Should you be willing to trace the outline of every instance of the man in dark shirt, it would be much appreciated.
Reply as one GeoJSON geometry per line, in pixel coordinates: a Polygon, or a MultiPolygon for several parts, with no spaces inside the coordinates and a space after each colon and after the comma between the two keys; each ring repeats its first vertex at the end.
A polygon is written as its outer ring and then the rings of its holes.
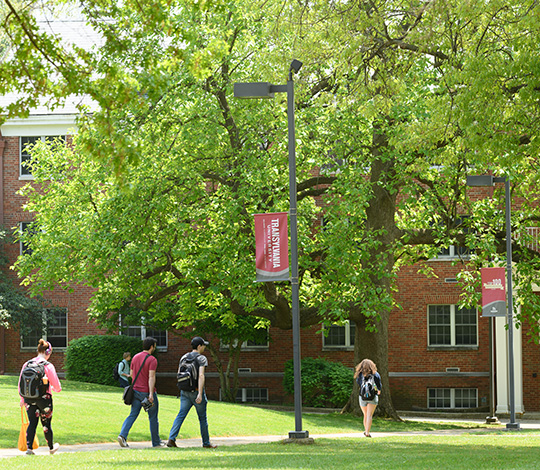
{"type": "Polygon", "coordinates": [[[188,355],[196,356],[196,360],[198,363],[198,385],[197,390],[191,391],[181,391],[181,397],[180,410],[174,421],[173,425],[170,431],[169,439],[167,443],[167,447],[177,447],[176,443],[176,439],[184,420],[193,405],[195,407],[199,418],[201,435],[204,448],[215,448],[218,446],[211,443],[209,439],[207,416],[207,398],[204,391],[205,377],[205,368],[208,364],[207,358],[202,354],[209,343],[200,337],[194,337],[191,342],[192,350],[181,358],[180,363],[182,363],[183,359],[188,355]]]}

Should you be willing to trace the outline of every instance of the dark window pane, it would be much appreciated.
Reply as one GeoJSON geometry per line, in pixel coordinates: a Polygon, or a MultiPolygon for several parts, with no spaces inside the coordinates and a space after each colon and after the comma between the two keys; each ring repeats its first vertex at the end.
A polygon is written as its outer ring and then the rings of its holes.
{"type": "Polygon", "coordinates": [[[20,175],[31,175],[31,171],[28,165],[31,159],[31,156],[28,148],[36,143],[36,142],[42,138],[35,136],[29,136],[25,137],[20,137],[20,154],[21,166],[20,175]]]}

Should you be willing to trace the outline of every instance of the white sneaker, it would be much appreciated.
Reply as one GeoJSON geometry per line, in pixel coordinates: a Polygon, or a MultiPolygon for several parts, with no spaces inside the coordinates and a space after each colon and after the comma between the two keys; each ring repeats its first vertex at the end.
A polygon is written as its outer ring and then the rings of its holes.
{"type": "Polygon", "coordinates": [[[50,449],[50,454],[53,455],[59,448],[60,447],[59,443],[56,443],[54,444],[52,449],[50,449]]]}
{"type": "Polygon", "coordinates": [[[126,448],[130,447],[129,446],[126,440],[123,436],[119,435],[117,439],[121,447],[126,448]]]}
{"type": "Polygon", "coordinates": [[[27,455],[35,455],[34,451],[31,449],[27,449],[26,454],[27,455]]]}

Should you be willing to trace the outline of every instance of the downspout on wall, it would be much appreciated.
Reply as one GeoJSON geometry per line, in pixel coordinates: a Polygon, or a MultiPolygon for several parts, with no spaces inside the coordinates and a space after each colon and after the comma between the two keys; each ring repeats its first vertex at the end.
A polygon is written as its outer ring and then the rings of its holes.
{"type": "MultiPolygon", "coordinates": [[[[4,171],[4,153],[6,145],[6,139],[0,135],[0,226],[4,226],[4,171]]],[[[4,327],[0,327],[0,375],[4,375],[6,367],[6,333],[4,327]]]]}

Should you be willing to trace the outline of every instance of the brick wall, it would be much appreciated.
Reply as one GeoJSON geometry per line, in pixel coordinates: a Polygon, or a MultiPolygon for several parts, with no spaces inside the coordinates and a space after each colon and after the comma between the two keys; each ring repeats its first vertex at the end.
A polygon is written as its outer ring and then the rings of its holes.
{"type": "MultiPolygon", "coordinates": [[[[429,278],[417,273],[418,266],[403,267],[399,272],[397,301],[402,308],[393,310],[390,318],[389,337],[389,356],[390,384],[395,406],[399,409],[427,408],[427,388],[478,388],[479,405],[484,406],[489,399],[489,344],[489,320],[478,318],[478,346],[471,348],[429,348],[427,336],[427,305],[432,304],[458,304],[460,291],[456,283],[446,282],[446,279],[454,279],[462,266],[453,266],[450,261],[432,261],[428,263],[437,271],[438,278],[429,278]],[[445,372],[447,367],[458,367],[462,376],[445,372]]],[[[285,361],[292,359],[292,332],[270,329],[271,340],[267,351],[247,351],[242,353],[238,367],[251,369],[252,373],[240,375],[240,386],[250,388],[268,388],[271,402],[292,402],[292,397],[285,394],[282,384],[285,361]]],[[[19,137],[7,137],[3,163],[4,226],[16,228],[21,221],[31,221],[32,216],[22,210],[24,199],[16,193],[27,181],[19,181],[19,137]]],[[[86,311],[92,292],[89,288],[78,286],[72,293],[61,290],[45,293],[57,306],[68,308],[68,340],[91,334],[105,333],[94,324],[88,321],[86,311]]],[[[170,331],[167,351],[159,355],[158,386],[161,393],[177,394],[174,377],[180,357],[190,349],[189,341],[170,331]]],[[[529,411],[540,411],[540,348],[535,344],[524,341],[523,352],[524,394],[525,408],[529,411]]],[[[355,364],[353,351],[323,351],[320,326],[301,330],[301,357],[323,357],[333,361],[340,361],[352,368],[355,364]]],[[[5,333],[5,369],[7,373],[18,373],[23,362],[34,355],[34,351],[21,350],[18,333],[8,329],[5,333]]],[[[207,383],[207,395],[213,399],[219,398],[219,381],[215,366],[210,358],[207,383]]],[[[63,353],[56,350],[51,359],[59,371],[63,373],[63,353]]],[[[493,188],[470,188],[474,197],[486,197],[492,194],[493,188]]],[[[19,254],[19,244],[6,248],[9,257],[13,262],[19,254]]],[[[226,362],[226,352],[220,352],[220,359],[226,362]]],[[[15,272],[9,271],[9,275],[16,281],[15,272]]],[[[319,205],[324,206],[324,201],[319,197],[319,205]]]]}

